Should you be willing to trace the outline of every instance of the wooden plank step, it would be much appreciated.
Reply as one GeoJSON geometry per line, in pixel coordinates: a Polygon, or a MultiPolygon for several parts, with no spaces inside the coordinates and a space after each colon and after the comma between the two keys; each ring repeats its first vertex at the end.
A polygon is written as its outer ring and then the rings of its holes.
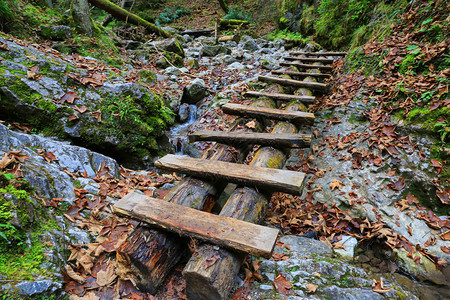
{"type": "Polygon", "coordinates": [[[298,55],[315,56],[346,56],[347,54],[347,52],[303,52],[293,51],[289,53],[292,55],[298,55]]]}
{"type": "Polygon", "coordinates": [[[311,141],[311,134],[278,134],[266,133],[244,132],[232,131],[234,132],[201,130],[193,133],[188,136],[189,142],[202,141],[213,141],[229,145],[250,145],[248,144],[256,145],[280,147],[305,147],[310,145],[311,141]]]}
{"type": "Polygon", "coordinates": [[[329,64],[333,63],[334,60],[333,59],[323,58],[302,57],[294,56],[290,56],[288,57],[284,57],[285,60],[301,61],[310,62],[320,62],[325,64],[329,64]]]}
{"type": "Polygon", "coordinates": [[[282,85],[286,86],[305,87],[305,88],[317,90],[322,91],[326,91],[327,89],[327,85],[323,83],[312,82],[302,81],[292,79],[275,77],[267,76],[260,75],[258,78],[260,81],[276,83],[282,85]]]}
{"type": "Polygon", "coordinates": [[[186,157],[186,156],[168,154],[154,163],[156,168],[201,177],[219,179],[234,183],[261,188],[272,192],[277,191],[298,195],[301,193],[303,181],[305,177],[304,173],[297,172],[286,170],[268,168],[217,161],[186,157]]]}
{"type": "Polygon", "coordinates": [[[279,93],[272,93],[260,92],[252,91],[248,91],[244,93],[244,96],[249,97],[266,97],[271,98],[277,100],[288,101],[297,100],[295,101],[300,101],[304,103],[314,103],[315,97],[313,96],[306,96],[294,95],[279,93]]]}
{"type": "Polygon", "coordinates": [[[333,67],[329,66],[319,65],[305,64],[293,62],[279,62],[280,66],[294,66],[299,68],[312,69],[318,69],[326,71],[331,71],[333,67]]]}
{"type": "Polygon", "coordinates": [[[237,104],[232,103],[228,103],[222,106],[223,112],[228,114],[245,116],[258,117],[265,117],[269,119],[281,120],[286,121],[292,122],[298,124],[313,124],[315,118],[314,114],[305,112],[295,111],[290,111],[278,109],[268,108],[255,107],[247,105],[237,104]]]}
{"type": "Polygon", "coordinates": [[[113,205],[113,212],[122,216],[126,216],[179,234],[183,236],[186,235],[192,237],[225,247],[262,257],[270,258],[279,232],[279,230],[243,221],[228,217],[216,215],[172,203],[132,192],[127,195],[113,205]]]}
{"type": "Polygon", "coordinates": [[[285,70],[272,70],[271,73],[273,74],[282,75],[286,75],[304,77],[310,77],[323,78],[327,78],[331,77],[331,74],[317,73],[300,72],[285,70]]]}

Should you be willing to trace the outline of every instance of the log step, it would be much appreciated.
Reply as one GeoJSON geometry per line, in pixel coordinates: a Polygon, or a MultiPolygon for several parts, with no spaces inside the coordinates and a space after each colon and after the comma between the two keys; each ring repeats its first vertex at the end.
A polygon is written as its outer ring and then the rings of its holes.
{"type": "Polygon", "coordinates": [[[287,121],[298,124],[313,124],[315,118],[314,114],[310,113],[303,112],[297,111],[290,111],[278,109],[257,107],[246,105],[228,103],[222,106],[223,112],[228,114],[255,117],[265,117],[271,119],[287,121]]]}
{"type": "Polygon", "coordinates": [[[285,60],[299,61],[312,62],[319,62],[327,64],[329,64],[333,63],[334,60],[332,59],[324,58],[320,58],[302,57],[295,57],[289,56],[291,57],[284,57],[285,60]]]}
{"type": "Polygon", "coordinates": [[[312,82],[302,81],[292,79],[275,77],[267,76],[260,75],[258,78],[260,81],[276,83],[281,85],[288,86],[301,87],[322,91],[326,91],[327,89],[327,85],[323,83],[312,82]]]}
{"type": "Polygon", "coordinates": [[[188,136],[189,142],[202,141],[213,141],[229,145],[257,145],[279,147],[305,147],[310,145],[311,141],[311,134],[279,134],[265,133],[243,132],[212,131],[206,130],[202,130],[193,133],[188,136]]]}
{"type": "Polygon", "coordinates": [[[297,100],[295,101],[300,101],[304,103],[314,103],[315,97],[313,96],[306,96],[294,95],[279,93],[272,93],[260,92],[252,91],[248,91],[244,93],[244,96],[249,97],[266,97],[271,98],[277,100],[288,101],[297,100]]]}
{"type": "Polygon", "coordinates": [[[131,192],[113,205],[113,209],[114,213],[141,221],[179,234],[184,236],[185,235],[212,243],[220,246],[248,253],[252,255],[270,258],[279,232],[279,230],[243,221],[228,217],[216,215],[172,203],[162,200],[131,192]]]}
{"type": "Polygon", "coordinates": [[[305,177],[304,173],[292,171],[252,166],[218,161],[214,161],[177,155],[168,154],[154,163],[156,168],[206,178],[213,178],[217,180],[224,180],[230,182],[256,187],[275,192],[275,191],[288,193],[298,195],[301,193],[303,181],[305,177]]]}
{"type": "Polygon", "coordinates": [[[304,77],[309,77],[324,78],[328,78],[332,76],[330,74],[318,73],[299,72],[294,71],[282,70],[272,70],[271,73],[273,74],[282,75],[286,75],[304,77]]]}
{"type": "Polygon", "coordinates": [[[299,68],[310,69],[318,69],[326,71],[331,71],[333,67],[329,66],[319,65],[305,64],[293,62],[279,62],[280,66],[294,66],[299,68]]]}
{"type": "Polygon", "coordinates": [[[315,56],[346,56],[347,54],[347,52],[299,52],[293,51],[289,53],[292,55],[298,55],[315,56]]]}

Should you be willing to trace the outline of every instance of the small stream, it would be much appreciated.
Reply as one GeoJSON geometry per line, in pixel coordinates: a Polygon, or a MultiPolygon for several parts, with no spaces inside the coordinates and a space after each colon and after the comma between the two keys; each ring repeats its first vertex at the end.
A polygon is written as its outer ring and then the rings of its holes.
{"type": "Polygon", "coordinates": [[[193,104],[189,105],[189,115],[187,120],[185,123],[179,124],[174,125],[170,130],[169,139],[174,146],[176,150],[175,149],[176,154],[180,155],[184,155],[184,148],[187,141],[187,136],[190,126],[196,121],[197,117],[197,106],[193,104]]]}

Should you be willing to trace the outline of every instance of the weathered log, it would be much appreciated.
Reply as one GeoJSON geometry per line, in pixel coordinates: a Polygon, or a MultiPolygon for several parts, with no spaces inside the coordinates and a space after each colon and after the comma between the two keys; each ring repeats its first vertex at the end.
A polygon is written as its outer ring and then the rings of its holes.
{"type": "MultiPolygon", "coordinates": [[[[106,27],[112,20],[113,18],[114,17],[110,14],[109,13],[102,23],[102,26],[106,27]]],[[[125,6],[127,2],[127,0],[121,0],[120,8],[125,9],[125,6]]]]}
{"type": "Polygon", "coordinates": [[[203,178],[212,178],[221,179],[225,181],[257,187],[266,190],[284,192],[298,195],[301,191],[305,174],[300,172],[285,170],[269,170],[266,168],[240,164],[186,157],[186,156],[168,154],[157,160],[154,164],[156,168],[195,176],[203,178]]]}
{"type": "Polygon", "coordinates": [[[271,70],[272,74],[285,75],[300,77],[306,77],[311,76],[319,78],[327,78],[331,77],[331,74],[316,73],[300,72],[285,70],[271,70]]]}
{"type": "MultiPolygon", "coordinates": [[[[130,278],[136,283],[140,290],[154,294],[170,272],[173,267],[181,260],[186,257],[186,242],[176,235],[145,227],[140,226],[134,230],[118,251],[118,269],[128,270],[121,275],[121,278],[130,278]]],[[[164,199],[170,202],[197,209],[202,209],[206,203],[211,202],[217,195],[220,189],[215,188],[221,184],[213,184],[209,181],[189,177],[185,177],[182,181],[169,192],[164,199]]],[[[204,153],[203,158],[206,159],[233,162],[238,162],[244,159],[246,154],[246,150],[233,149],[222,144],[216,144],[204,153]]],[[[257,102],[259,106],[274,107],[273,101],[261,99],[261,101],[257,102]]]]}
{"type": "Polygon", "coordinates": [[[306,80],[302,81],[284,78],[275,77],[259,75],[258,80],[266,82],[270,82],[288,86],[301,87],[312,89],[314,90],[325,91],[327,90],[327,85],[322,83],[312,82],[306,80]]]}
{"type": "Polygon", "coordinates": [[[319,65],[311,64],[304,64],[300,63],[293,61],[295,62],[280,62],[280,66],[294,66],[298,68],[305,69],[317,69],[325,71],[331,71],[333,68],[330,66],[319,65]]]}
{"type": "Polygon", "coordinates": [[[213,28],[211,29],[205,29],[191,30],[187,30],[181,33],[181,35],[186,35],[184,34],[190,35],[196,37],[205,35],[213,33],[216,30],[213,28]]]}
{"type": "Polygon", "coordinates": [[[333,59],[323,58],[302,57],[298,56],[293,56],[295,57],[284,57],[285,60],[301,61],[310,62],[318,62],[326,64],[330,64],[333,63],[334,60],[333,59]]]}
{"type": "Polygon", "coordinates": [[[181,236],[186,236],[197,239],[236,251],[239,251],[260,257],[270,258],[279,232],[279,230],[243,221],[233,218],[213,214],[175,204],[165,201],[133,192],[131,192],[113,205],[113,212],[121,216],[129,217],[153,226],[177,233],[181,236]]]}
{"type": "Polygon", "coordinates": [[[233,131],[235,132],[217,131],[201,130],[193,133],[188,136],[189,142],[202,141],[213,141],[229,145],[257,145],[281,147],[302,147],[310,145],[311,139],[311,135],[301,134],[277,134],[265,133],[243,132],[233,131]]]}
{"type": "Polygon", "coordinates": [[[229,10],[229,8],[225,1],[226,0],[218,0],[219,2],[219,4],[223,11],[227,14],[228,14],[229,10]]]}
{"type": "Polygon", "coordinates": [[[228,114],[250,116],[257,117],[261,117],[278,120],[283,120],[292,122],[298,124],[310,124],[314,123],[314,114],[297,111],[289,111],[278,109],[264,108],[254,107],[247,105],[228,103],[222,106],[222,111],[228,114]]]}
{"type": "Polygon", "coordinates": [[[303,52],[293,51],[289,53],[292,55],[298,55],[315,56],[346,56],[347,54],[347,52],[303,52]]]}
{"type": "Polygon", "coordinates": [[[259,92],[253,91],[249,91],[244,93],[244,96],[249,97],[266,97],[271,98],[277,100],[285,101],[296,100],[301,101],[305,103],[314,103],[316,97],[312,96],[302,96],[292,95],[281,93],[259,92]]]}
{"type": "MultiPolygon", "coordinates": [[[[198,247],[197,255],[193,255],[183,270],[183,274],[186,281],[186,292],[188,299],[205,300],[222,300],[227,299],[234,282],[236,276],[245,257],[242,253],[234,252],[212,246],[207,244],[198,247]],[[213,259],[214,263],[207,268],[204,266],[213,259]]],[[[265,206],[268,201],[268,197],[253,189],[246,187],[236,189],[229,198],[220,215],[236,218],[250,222],[258,223],[262,219],[265,206]]],[[[267,167],[272,166],[279,168],[283,165],[285,157],[282,152],[271,147],[263,147],[256,154],[253,160],[250,165],[267,167]],[[272,155],[264,154],[268,153],[272,155]]],[[[280,121],[271,133],[292,133],[296,132],[296,128],[291,124],[280,121]]]]}
{"type": "Polygon", "coordinates": [[[108,0],[88,0],[92,5],[111,14],[111,15],[120,20],[125,21],[138,26],[142,26],[146,28],[150,32],[157,34],[164,37],[170,37],[171,35],[170,33],[132,13],[131,13],[108,0]]]}
{"type": "Polygon", "coordinates": [[[220,25],[223,26],[235,25],[244,26],[249,24],[249,22],[248,21],[232,19],[220,19],[220,25]]]}
{"type": "Polygon", "coordinates": [[[219,42],[223,42],[232,41],[239,42],[240,40],[240,36],[238,35],[226,35],[228,36],[223,36],[218,39],[219,42]]]}

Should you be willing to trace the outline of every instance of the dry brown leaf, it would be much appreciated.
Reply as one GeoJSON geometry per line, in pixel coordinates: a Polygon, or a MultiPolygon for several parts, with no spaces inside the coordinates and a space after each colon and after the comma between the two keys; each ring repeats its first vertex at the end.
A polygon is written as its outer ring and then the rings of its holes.
{"type": "Polygon", "coordinates": [[[109,286],[114,282],[117,277],[117,275],[115,272],[115,264],[110,262],[107,267],[106,270],[100,270],[97,274],[97,284],[100,286],[109,286]]]}
{"type": "Polygon", "coordinates": [[[449,241],[450,239],[450,230],[449,230],[445,232],[441,234],[440,233],[440,237],[442,240],[449,241]]]}
{"type": "Polygon", "coordinates": [[[288,295],[289,293],[289,291],[292,287],[292,283],[287,281],[285,277],[283,275],[279,274],[276,278],[273,283],[275,288],[277,292],[284,295],[288,295]]]}
{"type": "Polygon", "coordinates": [[[339,181],[341,180],[334,179],[333,180],[330,184],[330,188],[334,191],[336,187],[339,191],[344,186],[343,182],[339,181]]]}
{"type": "Polygon", "coordinates": [[[318,287],[318,285],[313,285],[315,284],[308,283],[307,285],[306,283],[307,293],[315,293],[318,287]]]}
{"type": "Polygon", "coordinates": [[[245,124],[245,126],[252,129],[256,129],[256,123],[253,119],[253,121],[251,121],[245,124]]]}
{"type": "Polygon", "coordinates": [[[5,168],[10,164],[15,161],[15,158],[13,157],[9,157],[9,156],[6,152],[3,157],[0,161],[0,169],[4,169],[5,168]]]}
{"type": "Polygon", "coordinates": [[[33,79],[37,80],[41,78],[41,75],[38,75],[39,70],[39,66],[36,65],[31,67],[27,70],[27,78],[29,79],[33,79]]]}
{"type": "Polygon", "coordinates": [[[67,275],[71,278],[78,282],[79,283],[83,283],[87,280],[84,277],[74,271],[72,267],[68,264],[66,266],[67,275]]]}
{"type": "Polygon", "coordinates": [[[372,289],[374,292],[381,293],[386,293],[392,290],[392,288],[385,288],[384,285],[383,278],[380,278],[380,281],[373,279],[372,289]]]}

